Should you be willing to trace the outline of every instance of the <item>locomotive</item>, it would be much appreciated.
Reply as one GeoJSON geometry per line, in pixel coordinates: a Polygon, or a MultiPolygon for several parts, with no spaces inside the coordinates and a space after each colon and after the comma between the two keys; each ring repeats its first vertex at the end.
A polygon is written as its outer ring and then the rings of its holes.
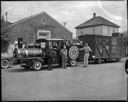
{"type": "Polygon", "coordinates": [[[30,44],[26,46],[24,47],[26,48],[18,49],[17,52],[18,56],[19,56],[21,68],[22,66],[25,69],[30,69],[30,68],[35,70],[37,71],[41,69],[42,68],[44,68],[44,66],[47,66],[46,50],[52,45],[53,47],[54,53],[55,51],[55,56],[53,60],[53,65],[61,65],[61,60],[60,51],[63,46],[66,45],[68,50],[68,55],[67,64],[71,66],[76,66],[77,62],[77,58],[79,55],[79,51],[77,46],[70,44],[68,43],[70,42],[63,40],[65,39],[38,39],[36,42],[36,44],[30,44]]]}

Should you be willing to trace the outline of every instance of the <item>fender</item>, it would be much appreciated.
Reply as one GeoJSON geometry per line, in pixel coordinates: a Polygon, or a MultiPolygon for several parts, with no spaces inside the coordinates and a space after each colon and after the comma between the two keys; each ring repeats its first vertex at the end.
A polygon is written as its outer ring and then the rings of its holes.
{"type": "Polygon", "coordinates": [[[125,70],[128,75],[128,59],[126,59],[125,66],[125,70]]]}
{"type": "Polygon", "coordinates": [[[40,58],[37,58],[32,61],[34,62],[36,60],[38,60],[42,62],[43,64],[44,60],[40,58]]]}

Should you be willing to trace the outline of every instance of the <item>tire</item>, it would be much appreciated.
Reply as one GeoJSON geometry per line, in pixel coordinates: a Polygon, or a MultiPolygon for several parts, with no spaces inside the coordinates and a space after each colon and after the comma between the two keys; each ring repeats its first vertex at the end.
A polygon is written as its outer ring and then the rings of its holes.
{"type": "Polygon", "coordinates": [[[1,68],[6,69],[8,68],[10,63],[9,60],[5,59],[6,60],[1,60],[1,68]]]}
{"type": "Polygon", "coordinates": [[[125,63],[125,70],[128,75],[128,58],[125,63]]]}
{"type": "Polygon", "coordinates": [[[102,62],[102,60],[100,59],[98,59],[96,60],[97,64],[101,64],[102,62]]]}
{"type": "Polygon", "coordinates": [[[70,60],[70,66],[72,66],[72,67],[76,66],[77,62],[76,60],[70,60]]]}
{"type": "Polygon", "coordinates": [[[35,62],[34,60],[33,66],[32,66],[34,70],[39,71],[42,67],[43,65],[41,61],[36,60],[35,62]]]}

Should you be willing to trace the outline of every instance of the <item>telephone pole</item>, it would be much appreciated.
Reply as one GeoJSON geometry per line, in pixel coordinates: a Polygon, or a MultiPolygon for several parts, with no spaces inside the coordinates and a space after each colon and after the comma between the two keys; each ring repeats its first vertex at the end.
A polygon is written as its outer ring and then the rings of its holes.
{"type": "Polygon", "coordinates": [[[5,12],[6,21],[7,23],[8,17],[8,12],[5,12]]]}
{"type": "Polygon", "coordinates": [[[67,23],[68,22],[63,22],[64,26],[65,27],[67,23]]]}

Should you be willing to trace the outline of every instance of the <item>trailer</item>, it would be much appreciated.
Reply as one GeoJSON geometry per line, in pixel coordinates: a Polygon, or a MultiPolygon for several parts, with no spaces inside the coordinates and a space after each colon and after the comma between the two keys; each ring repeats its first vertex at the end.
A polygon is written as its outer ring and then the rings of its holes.
{"type": "MultiPolygon", "coordinates": [[[[83,36],[79,36],[78,39],[83,42],[83,46],[85,43],[89,43],[88,44],[93,51],[89,53],[91,54],[90,55],[89,60],[93,61],[97,63],[100,63],[110,61],[120,61],[120,59],[126,55],[126,42],[124,38],[122,37],[107,36],[97,35],[81,35],[83,36]]],[[[84,51],[80,51],[79,54],[78,60],[81,61],[83,61],[83,57],[84,51]]]]}

